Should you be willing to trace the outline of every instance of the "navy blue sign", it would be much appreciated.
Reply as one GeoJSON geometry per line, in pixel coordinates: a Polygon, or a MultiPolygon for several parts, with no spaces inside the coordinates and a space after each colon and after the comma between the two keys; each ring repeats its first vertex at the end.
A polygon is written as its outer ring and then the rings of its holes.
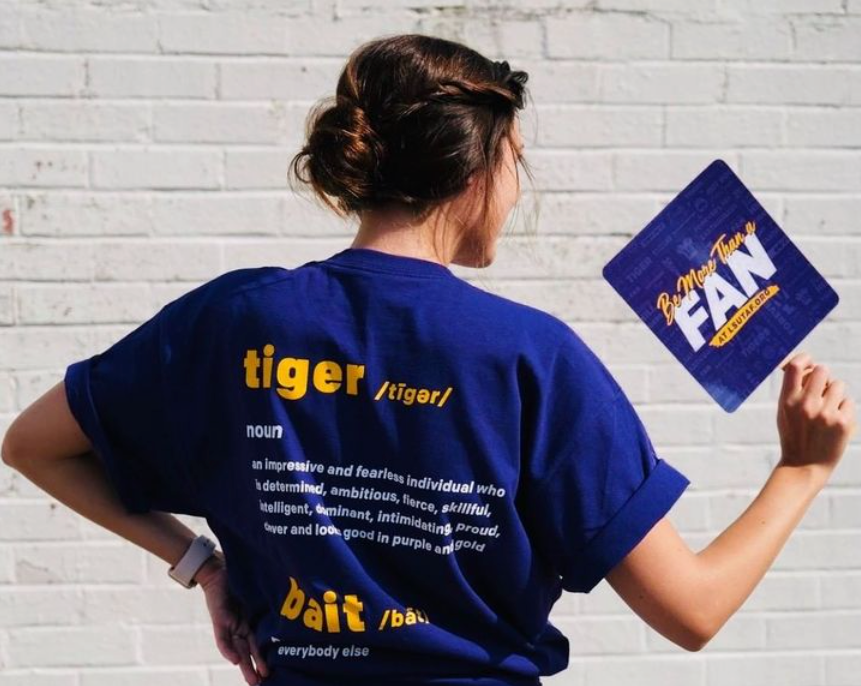
{"type": "Polygon", "coordinates": [[[723,409],[732,413],[838,303],[838,295],[796,247],[726,163],[719,159],[712,162],[604,267],[603,276],[723,409]]]}

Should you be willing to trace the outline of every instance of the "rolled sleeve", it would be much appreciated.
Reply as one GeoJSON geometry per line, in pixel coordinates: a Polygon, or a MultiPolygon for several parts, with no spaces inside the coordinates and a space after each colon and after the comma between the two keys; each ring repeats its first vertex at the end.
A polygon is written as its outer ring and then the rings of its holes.
{"type": "Polygon", "coordinates": [[[622,387],[599,359],[570,328],[552,355],[529,376],[524,401],[524,496],[520,513],[537,553],[554,568],[565,591],[588,593],[644,538],[657,522],[668,513],[690,482],[684,475],[657,455],[644,425],[622,387]]]}
{"type": "Polygon", "coordinates": [[[162,308],[158,313],[99,354],[68,365],[64,377],[66,396],[70,410],[91,443],[119,497],[129,512],[138,513],[151,510],[198,515],[204,514],[200,491],[193,476],[193,454],[181,449],[176,439],[177,422],[187,424],[186,413],[178,401],[177,383],[183,383],[176,373],[169,380],[165,371],[167,354],[172,355],[177,367],[187,370],[193,363],[193,338],[190,334],[190,322],[196,321],[196,297],[199,291],[193,291],[162,308]]]}
{"type": "Polygon", "coordinates": [[[625,504],[576,556],[577,564],[563,573],[563,589],[572,592],[589,593],[607,574],[625,558],[660,520],[666,516],[690,483],[689,479],[665,460],[658,458],[654,468],[625,504]]]}
{"type": "Polygon", "coordinates": [[[108,436],[92,397],[90,383],[90,369],[97,356],[71,363],[66,370],[64,380],[67,402],[73,415],[93,446],[93,451],[102,462],[116,492],[128,511],[134,513],[142,513],[152,509],[150,501],[141,489],[127,456],[118,455],[114,445],[114,440],[108,436]]]}

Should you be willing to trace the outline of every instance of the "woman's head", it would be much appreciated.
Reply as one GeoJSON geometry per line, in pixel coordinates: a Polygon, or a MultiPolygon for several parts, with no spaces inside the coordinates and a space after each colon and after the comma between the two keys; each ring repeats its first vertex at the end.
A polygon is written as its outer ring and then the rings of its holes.
{"type": "Polygon", "coordinates": [[[527,72],[511,70],[506,61],[492,61],[462,44],[421,34],[389,36],[363,44],[352,53],[337,82],[336,95],[317,104],[306,121],[306,143],[290,163],[291,173],[310,186],[318,197],[341,216],[357,215],[365,226],[409,223],[429,230],[435,250],[441,244],[446,246],[454,263],[480,267],[492,262],[494,244],[509,212],[520,196],[519,165],[532,177],[521,155],[523,141],[517,111],[523,109],[527,72]]]}

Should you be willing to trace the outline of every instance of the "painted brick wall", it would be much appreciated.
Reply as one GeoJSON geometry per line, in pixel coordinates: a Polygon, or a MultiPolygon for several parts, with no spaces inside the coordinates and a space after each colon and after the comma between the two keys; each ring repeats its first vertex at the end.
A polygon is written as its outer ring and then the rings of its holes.
{"type": "MultiPolygon", "coordinates": [[[[422,4],[401,1],[131,0],[115,3],[7,0],[0,5],[0,434],[19,411],[60,379],[67,364],[105,348],[180,294],[228,269],[265,264],[297,265],[347,247],[355,230],[286,188],[286,165],[301,141],[303,120],[312,102],[331,93],[347,53],[361,41],[384,34],[415,31],[453,38],[529,72],[532,101],[521,122],[535,176],[489,270],[454,270],[484,288],[541,307],[568,321],[605,360],[636,404],[659,452],[693,481],[670,516],[692,549],[702,549],[747,507],[777,459],[776,400],[782,375],[777,371],[733,416],[721,411],[600,278],[602,265],[703,167],[717,156],[726,160],[839,292],[843,302],[801,347],[828,364],[858,394],[861,377],[861,0],[591,0],[464,4],[451,0],[422,4]]],[[[214,647],[202,593],[183,591],[165,576],[165,564],[59,505],[5,465],[0,465],[0,686],[106,686],[117,683],[227,686],[244,682],[214,647]]],[[[686,653],[641,622],[604,582],[588,596],[563,595],[551,618],[571,639],[571,668],[545,681],[560,686],[619,684],[856,686],[861,682],[861,457],[857,439],[760,586],[703,652],[686,653]]],[[[195,530],[211,534],[201,520],[184,518],[195,530]]]]}

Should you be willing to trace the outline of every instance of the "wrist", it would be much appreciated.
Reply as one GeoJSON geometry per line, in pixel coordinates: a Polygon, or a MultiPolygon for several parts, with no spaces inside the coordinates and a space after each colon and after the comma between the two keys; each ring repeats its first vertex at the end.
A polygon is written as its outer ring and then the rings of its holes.
{"type": "Polygon", "coordinates": [[[220,573],[225,567],[223,555],[220,551],[215,551],[204,563],[195,574],[193,578],[197,584],[204,588],[210,583],[212,579],[220,573]]]}
{"type": "Polygon", "coordinates": [[[782,458],[775,467],[775,472],[784,473],[801,482],[811,489],[817,492],[823,488],[827,482],[829,474],[827,467],[817,463],[793,464],[785,462],[782,458]]]}

